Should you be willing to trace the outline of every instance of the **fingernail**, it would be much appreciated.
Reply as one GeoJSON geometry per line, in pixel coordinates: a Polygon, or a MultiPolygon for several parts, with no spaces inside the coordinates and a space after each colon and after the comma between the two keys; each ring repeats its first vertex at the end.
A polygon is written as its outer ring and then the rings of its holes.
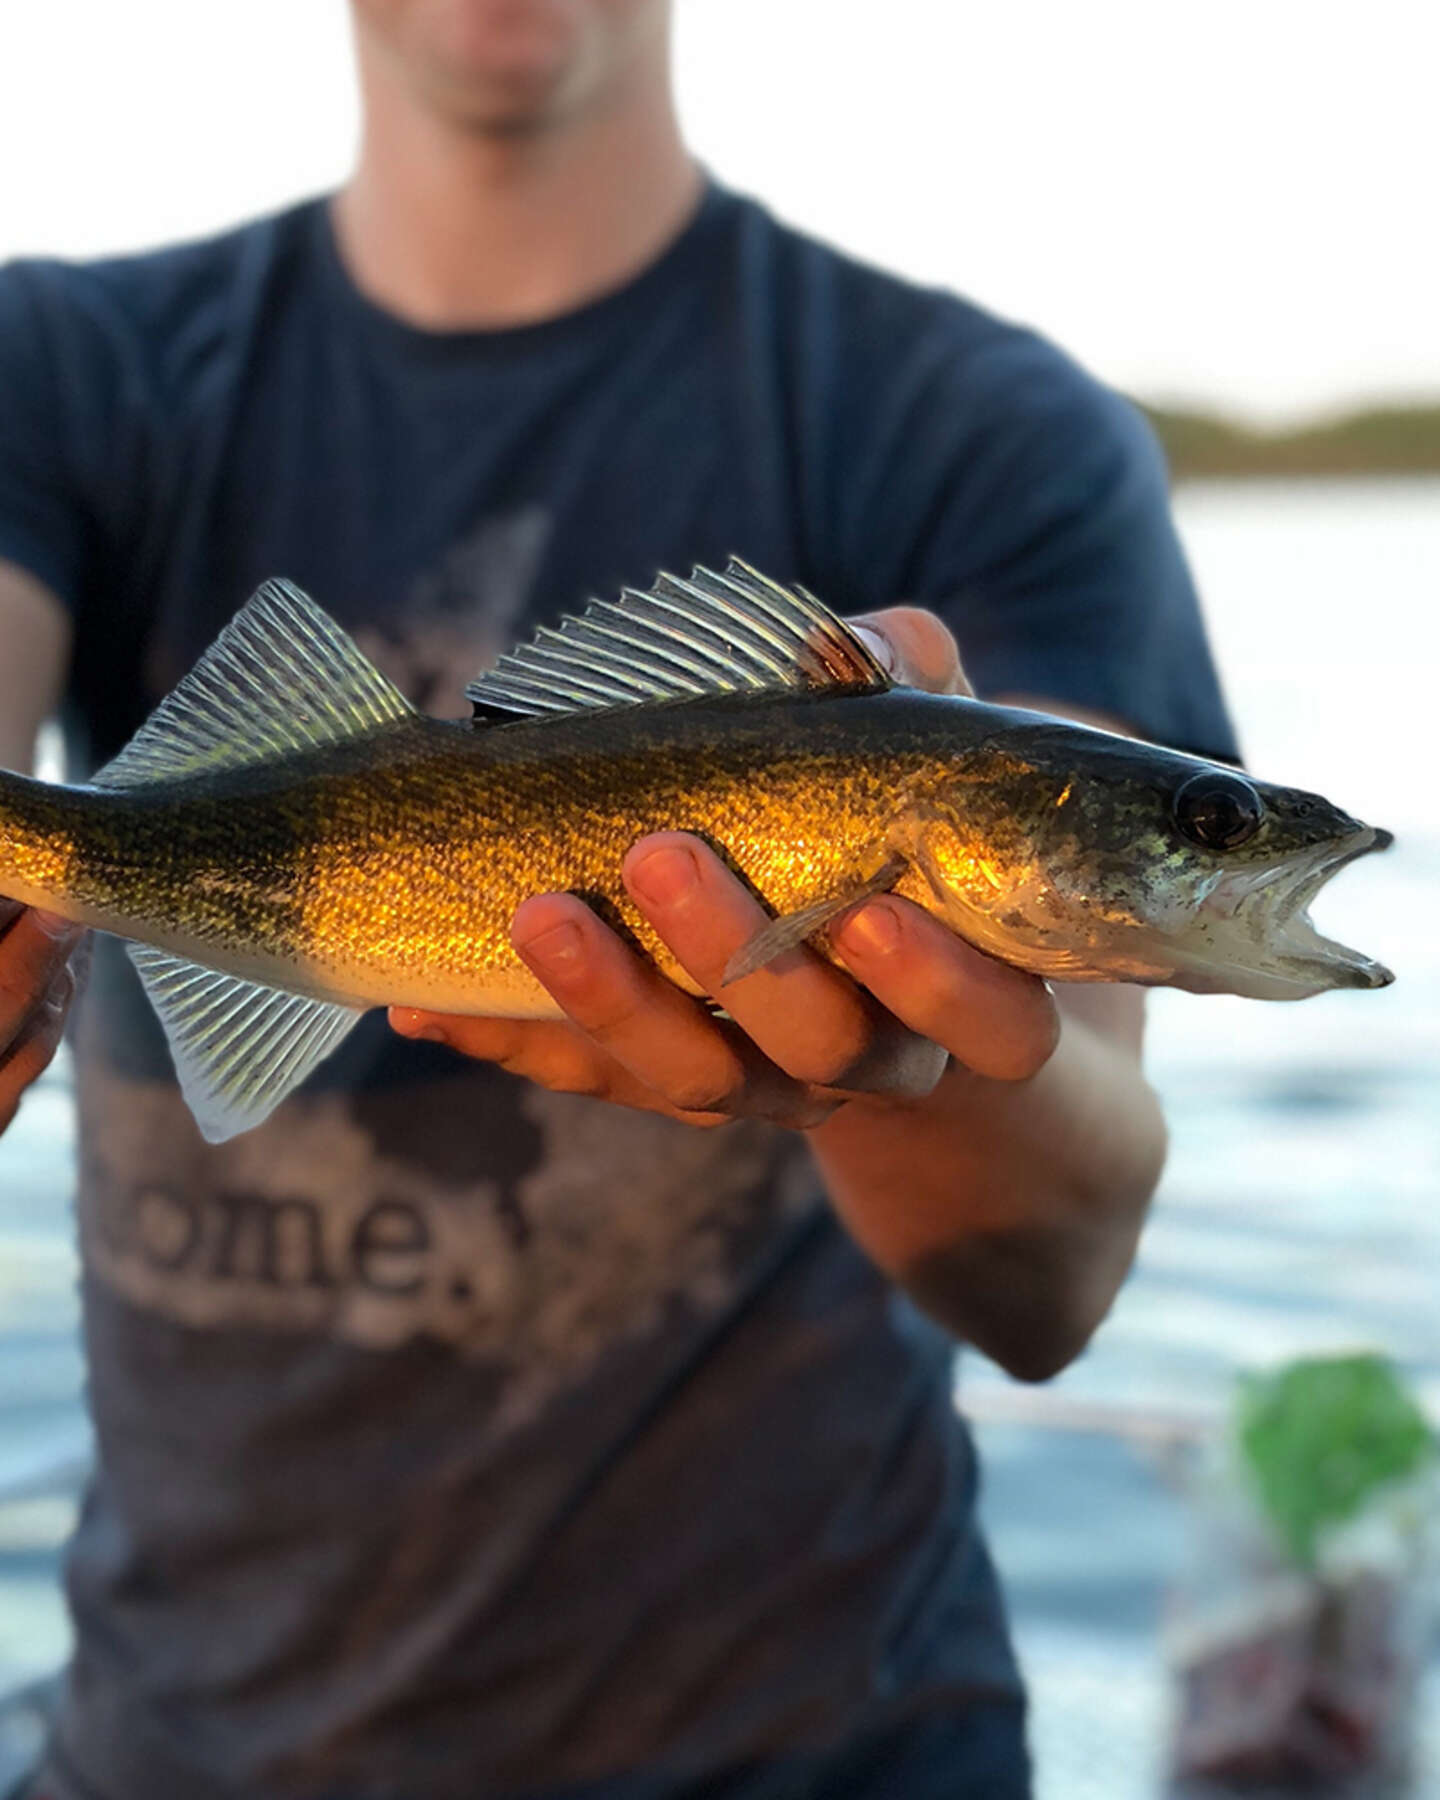
{"type": "Polygon", "coordinates": [[[861,956],[880,956],[893,951],[900,942],[900,923],[893,908],[881,900],[862,906],[841,921],[836,935],[839,949],[861,956]]]}
{"type": "Polygon", "coordinates": [[[442,1044],[447,1042],[444,1032],[435,1024],[426,1020],[423,1012],[412,1008],[395,1007],[390,1010],[391,1027],[399,1034],[413,1040],[433,1042],[442,1044]]]}
{"type": "Polygon", "coordinates": [[[852,630],[865,644],[887,672],[893,674],[896,668],[896,659],[893,647],[885,636],[870,626],[853,619],[847,622],[852,630]]]}
{"type": "Polygon", "coordinates": [[[698,885],[699,871],[694,856],[684,847],[673,846],[654,850],[628,869],[629,883],[643,899],[656,906],[671,906],[684,899],[698,885]]]}
{"type": "Polygon", "coordinates": [[[515,947],[529,963],[539,965],[548,971],[565,973],[579,961],[583,948],[583,934],[574,922],[563,921],[526,940],[515,940],[515,947]]]}

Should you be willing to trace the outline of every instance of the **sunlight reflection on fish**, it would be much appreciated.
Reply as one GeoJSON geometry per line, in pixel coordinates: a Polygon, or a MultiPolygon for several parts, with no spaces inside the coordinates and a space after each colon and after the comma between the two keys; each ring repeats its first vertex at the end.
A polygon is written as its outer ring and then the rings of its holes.
{"type": "Polygon", "coordinates": [[[340,1042],[366,1007],[389,1004],[526,1017],[553,1016],[556,1007],[510,946],[509,919],[530,893],[580,892],[681,986],[694,987],[627,895],[618,871],[636,838],[662,828],[699,832],[750,884],[777,916],[725,971],[733,982],[805,940],[826,954],[825,927],[862,897],[889,889],[914,900],[989,954],[1056,980],[1123,980],[1276,999],[1387,983],[1389,971],[1315,932],[1306,910],[1317,889],[1347,862],[1391,840],[1314,795],[1253,780],[1221,765],[1045,715],[895,687],[863,642],[804,590],[786,591],[737,561],[599,604],[514,651],[472,685],[473,724],[422,718],[315,605],[287,583],[269,582],[93,785],[67,788],[0,775],[0,892],[125,937],[164,1024],[185,1094],[206,1136],[220,1140],[255,1125],[340,1042]]]}

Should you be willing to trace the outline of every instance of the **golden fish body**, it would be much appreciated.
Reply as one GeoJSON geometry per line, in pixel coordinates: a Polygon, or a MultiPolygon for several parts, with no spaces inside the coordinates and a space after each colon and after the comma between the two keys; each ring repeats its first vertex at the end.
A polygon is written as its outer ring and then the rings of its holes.
{"type": "Polygon", "coordinates": [[[182,1084],[207,1136],[222,1137],[255,1124],[375,1004],[536,1017],[558,1010],[510,947],[510,918],[528,895],[560,889],[580,894],[682,986],[693,985],[626,895],[619,866],[636,839],[662,828],[696,832],[726,858],[776,918],[726,972],[732,980],[806,938],[867,892],[897,890],[1002,959],[1057,979],[1155,982],[1278,998],[1389,981],[1387,970],[1313,932],[1304,905],[1335,868],[1389,839],[1315,796],[1252,781],[1223,766],[1042,715],[893,687],[860,641],[813,600],[735,565],[602,606],[514,653],[474,686],[475,724],[418,716],[321,612],[283,583],[262,591],[95,785],[67,789],[0,775],[0,893],[125,937],[165,1025],[182,1084]]]}
{"type": "MultiPolygon", "coordinates": [[[[8,860],[31,879],[0,878],[12,897],[244,978],[357,1007],[402,1004],[469,1013],[552,1017],[557,1008],[510,947],[510,918],[527,895],[560,889],[582,894],[682,985],[693,986],[626,894],[618,870],[638,837],[662,828],[691,831],[712,842],[777,914],[790,915],[848,890],[909,834],[957,750],[952,703],[905,691],[871,698],[725,697],[481,729],[412,715],[357,743],[288,756],[276,762],[167,780],[139,789],[55,788],[9,775],[0,779],[8,860]]],[[[928,883],[913,876],[896,884],[938,911],[941,902],[928,883]]],[[[973,820],[976,852],[1006,854],[973,820]]]]}

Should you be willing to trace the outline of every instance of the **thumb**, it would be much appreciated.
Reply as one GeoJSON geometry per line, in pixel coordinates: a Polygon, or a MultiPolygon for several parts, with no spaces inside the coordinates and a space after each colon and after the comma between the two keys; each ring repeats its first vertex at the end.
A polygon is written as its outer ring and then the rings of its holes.
{"type": "Polygon", "coordinates": [[[970,695],[973,691],[963,672],[955,639],[943,621],[930,611],[908,606],[899,606],[855,617],[847,622],[862,636],[897,683],[937,693],[970,695]]]}

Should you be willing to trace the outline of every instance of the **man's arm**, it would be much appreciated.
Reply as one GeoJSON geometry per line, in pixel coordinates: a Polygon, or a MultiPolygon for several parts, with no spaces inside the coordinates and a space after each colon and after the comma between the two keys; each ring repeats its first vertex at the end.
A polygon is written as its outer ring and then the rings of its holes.
{"type": "MultiPolygon", "coordinates": [[[[809,1134],[833,1202],[860,1246],[931,1314],[1021,1380],[1046,1380],[1077,1356],[1108,1311],[1128,1271],[1164,1157],[1165,1133],[1158,1101],[1141,1074],[1138,1043],[1144,997],[1131,988],[1059,993],[1061,1030],[1055,1051],[1036,1074],[1019,1083],[989,1080],[952,1061],[935,1092],[918,1102],[856,1099],[809,1134]]],[[[914,942],[892,953],[910,957],[918,976],[930,961],[922,944],[914,942]]]]}
{"type": "MultiPolygon", "coordinates": [[[[892,896],[868,902],[831,935],[848,975],[802,947],[724,990],[730,1021],[719,1021],[628,949],[577,897],[551,893],[524,903],[511,930],[518,951],[569,1017],[563,1022],[448,1017],[397,1008],[391,1019],[402,1033],[441,1041],[545,1085],[712,1126],[748,1114],[809,1131],[840,1214],[870,1255],[948,1325],[1023,1379],[1050,1376],[1077,1354],[1110,1305],[1133,1255],[1145,1204],[1158,1176],[1164,1142],[1158,1107],[1140,1072],[1141,995],[1127,990],[1076,993],[1061,1012],[1043,982],[981,954],[919,908],[892,896]]],[[[718,994],[728,958],[768,920],[757,899],[701,842],[665,832],[634,846],[622,870],[632,897],[704,992],[718,994]]],[[[953,691],[962,681],[953,641],[934,617],[901,608],[872,620],[893,647],[902,679],[953,691]]]]}
{"type": "MultiPolygon", "coordinates": [[[[80,934],[68,925],[0,898],[0,1134],[10,1125],[25,1089],[44,1071],[58,1046],[74,985],[67,960],[80,934]]],[[[35,742],[41,724],[54,711],[62,691],[71,648],[71,626],[64,609],[44,585],[14,564],[0,560],[0,766],[28,771],[32,767],[35,742]]]]}
{"type": "MultiPolygon", "coordinates": [[[[1111,1306],[1129,1269],[1165,1156],[1166,1132],[1158,1099],[1142,1075],[1145,992],[1119,984],[1057,984],[1054,994],[1060,1028],[1054,1051],[1033,1076],[1021,1082],[990,1081],[951,1059],[940,1085],[920,1104],[858,1099],[809,1134],[832,1201],[861,1246],[931,1314],[1021,1380],[1046,1380],[1078,1356],[1111,1306]]],[[[897,910],[902,935],[889,951],[916,990],[910,1003],[921,1023],[934,964],[924,939],[934,922],[897,910]]],[[[962,682],[952,644],[916,618],[904,646],[925,685],[951,691],[962,682]]],[[[997,702],[1047,711],[1112,730],[1125,730],[1122,722],[1088,709],[1029,695],[1004,695],[997,702]]],[[[866,951],[859,946],[846,959],[857,979],[866,980],[866,951]]],[[[938,1013],[951,999],[931,994],[927,1001],[938,1013]]]]}

